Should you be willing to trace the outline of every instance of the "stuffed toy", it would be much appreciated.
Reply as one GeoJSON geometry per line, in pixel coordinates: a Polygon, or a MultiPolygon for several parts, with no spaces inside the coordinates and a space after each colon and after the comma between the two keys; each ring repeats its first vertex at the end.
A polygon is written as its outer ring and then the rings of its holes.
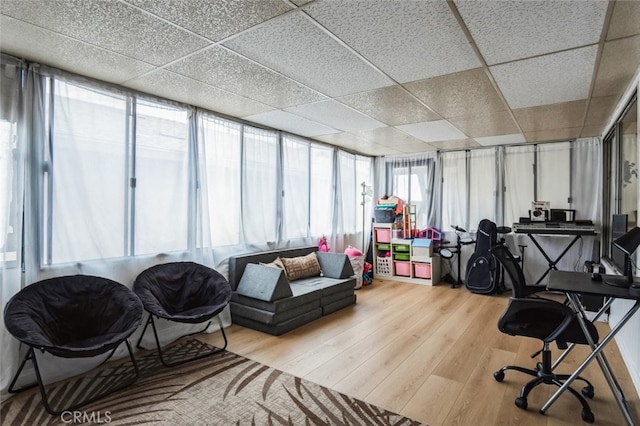
{"type": "Polygon", "coordinates": [[[356,248],[349,245],[345,251],[345,255],[346,253],[348,257],[362,256],[363,254],[360,250],[356,248]]]}
{"type": "Polygon", "coordinates": [[[323,235],[321,239],[319,240],[318,245],[318,250],[322,252],[328,252],[331,250],[330,249],[327,242],[326,236],[323,235]]]}

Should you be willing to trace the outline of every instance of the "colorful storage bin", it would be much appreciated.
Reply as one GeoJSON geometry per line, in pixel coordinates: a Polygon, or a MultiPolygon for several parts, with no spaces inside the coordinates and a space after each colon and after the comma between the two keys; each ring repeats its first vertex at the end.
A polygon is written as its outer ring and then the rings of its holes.
{"type": "Polygon", "coordinates": [[[431,239],[423,238],[415,238],[412,245],[413,249],[413,255],[423,257],[433,257],[433,245],[431,239]]]}
{"type": "Polygon", "coordinates": [[[377,270],[377,274],[384,275],[391,275],[392,273],[392,261],[391,257],[383,257],[379,256],[376,258],[377,270]]]}
{"type": "Polygon", "coordinates": [[[403,276],[407,276],[407,277],[411,276],[411,271],[410,262],[406,261],[394,261],[395,273],[396,275],[403,276]]]}
{"type": "Polygon", "coordinates": [[[375,228],[376,240],[377,242],[382,243],[390,243],[391,241],[391,230],[387,228],[375,228]]]}
{"type": "Polygon", "coordinates": [[[394,260],[403,260],[407,261],[410,260],[410,255],[407,253],[395,253],[393,254],[394,260]]]}
{"type": "Polygon", "coordinates": [[[419,278],[431,279],[431,264],[429,263],[413,263],[414,273],[414,277],[419,278]]]}

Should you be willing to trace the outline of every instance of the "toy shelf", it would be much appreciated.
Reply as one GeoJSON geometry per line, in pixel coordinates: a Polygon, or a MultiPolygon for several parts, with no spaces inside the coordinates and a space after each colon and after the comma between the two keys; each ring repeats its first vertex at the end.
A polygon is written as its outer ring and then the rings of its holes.
{"type": "Polygon", "coordinates": [[[427,285],[434,285],[439,283],[441,278],[439,255],[432,253],[432,249],[424,239],[411,239],[393,238],[392,223],[373,223],[373,232],[374,276],[378,278],[427,285]]]}

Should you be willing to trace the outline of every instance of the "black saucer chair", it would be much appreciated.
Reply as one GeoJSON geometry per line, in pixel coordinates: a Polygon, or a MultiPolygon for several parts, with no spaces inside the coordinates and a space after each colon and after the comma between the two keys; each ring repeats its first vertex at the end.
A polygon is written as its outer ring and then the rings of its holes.
{"type": "Polygon", "coordinates": [[[137,344],[138,349],[149,324],[152,326],[160,360],[164,366],[173,366],[209,356],[224,350],[227,345],[227,338],[219,315],[231,300],[231,288],[229,282],[218,272],[204,265],[192,262],[171,262],[151,267],[139,274],[134,283],[133,290],[139,297],[149,315],[137,344]],[[188,335],[203,333],[209,326],[213,317],[217,317],[224,342],[223,346],[190,358],[172,361],[164,357],[155,323],[154,316],[178,323],[198,324],[207,321],[206,326],[201,330],[188,335]]]}
{"type": "Polygon", "coordinates": [[[52,415],[59,415],[66,411],[73,411],[100,398],[133,384],[138,377],[138,368],[128,339],[141,324],[143,311],[142,304],[136,295],[124,285],[102,277],[78,275],[47,279],[27,286],[11,298],[4,309],[4,319],[7,330],[22,343],[28,346],[26,354],[10,384],[8,391],[14,393],[38,385],[45,409],[52,415]],[[81,401],[72,400],[71,405],[62,409],[54,409],[51,405],[37,361],[36,352],[49,353],[57,357],[68,358],[89,358],[110,352],[104,363],[111,357],[119,345],[125,343],[135,371],[130,377],[109,377],[104,381],[118,384],[92,387],[103,390],[81,401]],[[33,364],[38,384],[18,389],[13,389],[25,365],[30,359],[33,364]]]}
{"type": "MultiPolygon", "coordinates": [[[[534,369],[508,365],[493,373],[497,382],[503,382],[506,370],[515,370],[535,377],[524,385],[519,396],[515,400],[515,406],[524,409],[528,408],[527,396],[539,384],[552,384],[560,387],[570,374],[555,374],[550,345],[554,340],[560,349],[567,349],[567,343],[578,344],[589,344],[576,317],[577,313],[564,303],[545,298],[531,292],[531,286],[526,286],[524,276],[518,262],[504,245],[497,245],[490,250],[512,280],[513,290],[508,306],[498,322],[498,329],[505,334],[535,338],[543,341],[543,348],[532,355],[532,359],[542,353],[542,361],[537,363],[534,369]]],[[[583,406],[581,415],[584,422],[593,423],[595,418],[584,396],[593,399],[594,391],[592,384],[581,376],[576,378],[587,384],[581,391],[582,395],[571,387],[567,388],[583,406]]],[[[593,323],[587,322],[589,332],[594,342],[598,341],[598,333],[593,323]]]]}

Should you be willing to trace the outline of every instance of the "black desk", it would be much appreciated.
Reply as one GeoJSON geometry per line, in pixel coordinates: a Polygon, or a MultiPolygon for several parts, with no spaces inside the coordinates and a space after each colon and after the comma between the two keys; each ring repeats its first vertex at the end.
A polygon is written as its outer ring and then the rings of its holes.
{"type": "Polygon", "coordinates": [[[535,284],[540,284],[551,270],[557,270],[557,264],[577,241],[581,239],[583,235],[596,235],[596,230],[594,226],[576,225],[572,223],[555,223],[541,222],[539,223],[530,223],[524,224],[514,223],[513,228],[515,233],[527,234],[536,247],[548,262],[548,268],[540,277],[535,284]],[[536,239],[534,235],[575,236],[557,258],[552,260],[536,239]]]}
{"type": "Polygon", "coordinates": [[[640,307],[640,296],[630,296],[628,289],[609,285],[604,282],[608,276],[603,276],[603,281],[593,281],[589,273],[561,271],[551,271],[547,289],[565,292],[574,310],[579,313],[577,317],[582,328],[592,348],[592,352],[564,384],[545,404],[539,411],[543,414],[570,385],[577,376],[582,373],[589,363],[596,358],[605,377],[628,424],[633,425],[633,421],[623,393],[616,379],[602,350],[614,337],[637,311],[640,307]],[[586,316],[579,300],[579,294],[586,294],[606,297],[607,301],[602,308],[601,312],[609,308],[615,298],[635,300],[634,305],[598,344],[592,341],[585,324],[586,316]]]}

